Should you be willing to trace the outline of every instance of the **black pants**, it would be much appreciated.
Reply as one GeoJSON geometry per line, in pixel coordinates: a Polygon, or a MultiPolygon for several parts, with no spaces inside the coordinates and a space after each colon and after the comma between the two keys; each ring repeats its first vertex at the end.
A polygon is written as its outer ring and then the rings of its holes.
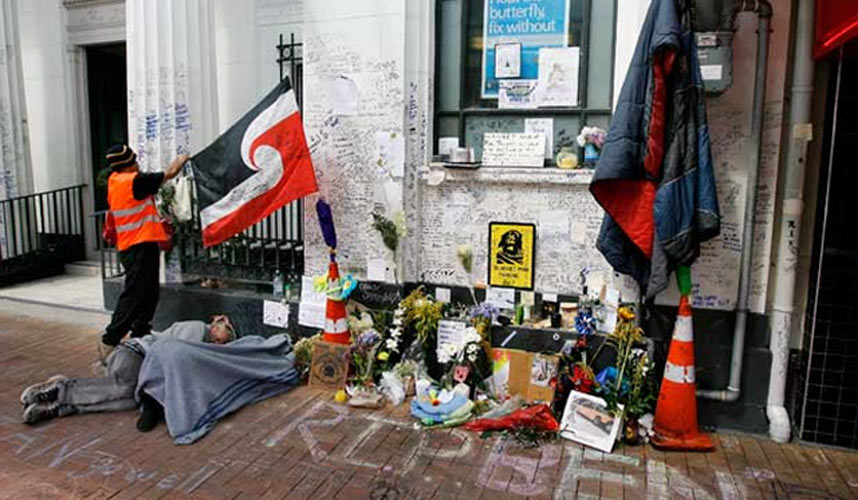
{"type": "Polygon", "coordinates": [[[130,329],[132,337],[140,337],[151,333],[151,322],[157,306],[160,288],[159,280],[160,264],[160,250],[157,243],[140,243],[118,253],[126,274],[124,287],[112,316],[111,322],[102,338],[103,343],[114,346],[118,344],[130,329]]]}

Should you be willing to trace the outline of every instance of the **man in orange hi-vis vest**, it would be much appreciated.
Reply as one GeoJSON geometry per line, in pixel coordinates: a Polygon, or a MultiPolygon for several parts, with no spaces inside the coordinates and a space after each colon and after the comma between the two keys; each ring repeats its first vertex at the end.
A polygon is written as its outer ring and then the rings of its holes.
{"type": "Polygon", "coordinates": [[[120,261],[125,271],[125,284],[109,324],[99,342],[99,357],[104,364],[108,356],[130,330],[132,337],[143,337],[151,332],[151,322],[157,306],[159,294],[160,252],[159,244],[167,242],[170,238],[157,211],[154,198],[163,183],[177,175],[189,156],[181,154],[173,160],[165,172],[145,173],[139,171],[136,154],[127,144],[110,147],[105,156],[112,171],[108,181],[108,201],[115,223],[117,248],[120,261]]]}

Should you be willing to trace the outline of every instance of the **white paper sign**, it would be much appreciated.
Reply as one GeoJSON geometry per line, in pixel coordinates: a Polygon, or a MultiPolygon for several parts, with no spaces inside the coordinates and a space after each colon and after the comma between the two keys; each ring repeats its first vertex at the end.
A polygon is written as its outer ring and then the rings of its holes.
{"type": "MultiPolygon", "coordinates": [[[[575,391],[571,391],[562,417],[560,434],[563,438],[571,440],[593,447],[606,453],[610,453],[612,449],[618,433],[621,419],[616,417],[608,410],[606,402],[601,398],[575,391]]],[[[623,406],[618,405],[621,412],[623,406]]]]}
{"type": "Polygon", "coordinates": [[[560,106],[576,106],[578,102],[578,88],[580,52],[578,47],[553,47],[539,49],[539,69],[538,82],[539,106],[543,107],[560,106]]]}
{"type": "Polygon", "coordinates": [[[300,301],[303,303],[311,303],[325,305],[327,299],[326,295],[315,291],[313,283],[313,278],[308,276],[302,276],[301,296],[300,301]]]}
{"type": "Polygon", "coordinates": [[[351,78],[345,75],[341,75],[326,79],[324,86],[327,99],[334,115],[347,116],[356,115],[358,110],[358,91],[356,82],[351,78]]]}
{"type": "Polygon", "coordinates": [[[703,80],[720,80],[723,75],[723,65],[700,65],[701,72],[701,76],[703,80]]]}
{"type": "Polygon", "coordinates": [[[567,212],[560,210],[554,210],[545,212],[539,215],[539,234],[541,238],[546,238],[557,237],[566,239],[569,233],[570,221],[567,212]]]}
{"type": "Polygon", "coordinates": [[[324,328],[325,320],[325,312],[326,308],[324,304],[306,303],[299,303],[299,316],[298,323],[303,326],[322,329],[324,328]]]}
{"type": "Polygon", "coordinates": [[[388,174],[395,178],[401,178],[404,174],[404,157],[405,153],[403,136],[400,133],[383,131],[384,132],[376,132],[376,165],[380,173],[384,175],[388,174]]]}
{"type": "Polygon", "coordinates": [[[540,133],[544,134],[546,138],[545,157],[549,159],[553,157],[554,143],[554,122],[553,118],[525,118],[524,133],[540,133]]]}
{"type": "Polygon", "coordinates": [[[499,80],[498,105],[499,109],[533,109],[537,107],[537,80],[530,79],[530,80],[499,80]]]}
{"type": "Polygon", "coordinates": [[[507,43],[505,44],[495,44],[495,78],[519,78],[521,71],[521,43],[507,43]]]}
{"type": "Polygon", "coordinates": [[[385,259],[381,258],[369,258],[367,261],[367,281],[380,281],[382,282],[386,280],[386,275],[387,267],[385,259]]]}
{"type": "Polygon", "coordinates": [[[587,244],[587,227],[586,223],[579,221],[572,221],[570,231],[570,241],[574,244],[582,245],[587,244]]]}
{"type": "Polygon", "coordinates": [[[483,139],[483,149],[482,164],[488,166],[515,167],[540,167],[544,166],[545,135],[541,133],[485,133],[483,139]]]}
{"type": "Polygon", "coordinates": [[[495,305],[499,309],[515,309],[515,289],[490,287],[486,291],[486,298],[485,302],[495,305]]]}
{"type": "Polygon", "coordinates": [[[281,328],[288,328],[289,324],[289,305],[280,302],[265,300],[263,306],[263,324],[281,328]]]}
{"type": "Polygon", "coordinates": [[[435,290],[435,298],[438,302],[447,303],[451,303],[451,289],[442,287],[437,287],[435,290]]]}
{"type": "Polygon", "coordinates": [[[444,156],[449,156],[452,152],[454,150],[459,147],[459,137],[441,137],[438,141],[438,154],[444,156]]]}
{"type": "Polygon", "coordinates": [[[531,291],[521,291],[520,296],[521,304],[524,306],[531,306],[531,307],[535,305],[535,293],[531,291]]]}
{"type": "Polygon", "coordinates": [[[461,321],[441,320],[438,324],[436,353],[441,363],[447,362],[445,348],[449,345],[461,346],[464,334],[467,324],[461,321]]]}

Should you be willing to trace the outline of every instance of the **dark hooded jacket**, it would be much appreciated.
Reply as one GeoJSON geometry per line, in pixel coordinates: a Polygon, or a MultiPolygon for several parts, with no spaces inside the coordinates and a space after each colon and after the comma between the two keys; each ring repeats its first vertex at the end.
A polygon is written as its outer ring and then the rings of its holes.
{"type": "Polygon", "coordinates": [[[640,34],[634,55],[621,91],[608,135],[590,187],[591,192],[606,212],[596,246],[616,271],[634,277],[647,297],[652,297],[667,287],[670,274],[678,265],[690,265],[699,255],[700,243],[719,235],[720,222],[704,97],[696,44],[691,26],[691,14],[684,5],[691,0],[653,0],[640,34]]]}

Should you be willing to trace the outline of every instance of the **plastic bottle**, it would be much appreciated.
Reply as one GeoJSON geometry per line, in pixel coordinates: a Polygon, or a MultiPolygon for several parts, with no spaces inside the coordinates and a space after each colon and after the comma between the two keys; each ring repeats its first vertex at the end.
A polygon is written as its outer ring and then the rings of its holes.
{"type": "Polygon", "coordinates": [[[283,297],[284,281],[283,275],[278,268],[274,273],[273,284],[272,282],[273,290],[273,295],[276,297],[283,297]]]}

